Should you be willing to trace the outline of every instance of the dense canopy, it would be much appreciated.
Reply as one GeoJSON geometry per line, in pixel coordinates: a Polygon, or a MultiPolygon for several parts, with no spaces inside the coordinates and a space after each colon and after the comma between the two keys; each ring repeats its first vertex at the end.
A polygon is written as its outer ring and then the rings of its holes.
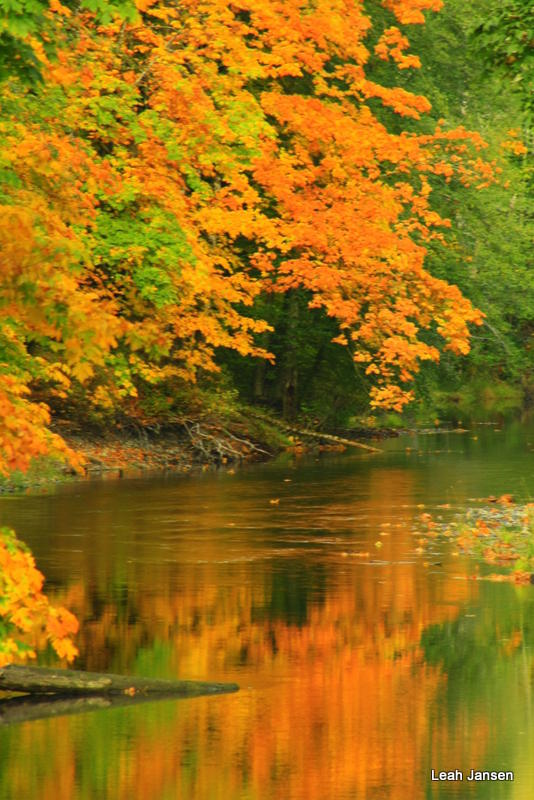
{"type": "MultiPolygon", "coordinates": [[[[458,124],[459,112],[439,120],[427,97],[445,77],[414,79],[423,61],[409,49],[429,14],[441,10],[441,0],[302,0],[139,2],[133,4],[53,2],[5,8],[1,20],[2,100],[0,110],[0,470],[25,469],[34,456],[50,452],[78,463],[59,436],[49,431],[50,413],[129,416],[142,422],[176,412],[186,387],[221,371],[249,398],[253,394],[251,364],[256,371],[254,394],[288,413],[319,403],[316,395],[285,402],[304,367],[318,375],[322,363],[354,365],[342,379],[344,396],[364,395],[371,407],[400,410],[414,397],[413,382],[422,362],[439,362],[441,350],[465,356],[470,350],[470,324],[495,330],[492,307],[464,268],[472,256],[456,236],[477,234],[466,214],[469,208],[482,208],[476,190],[498,185],[500,171],[480,134],[458,124]],[[271,377],[271,390],[265,388],[265,369],[271,377]]],[[[520,133],[512,131],[502,152],[513,161],[526,153],[520,133]]],[[[485,23],[486,50],[498,16],[485,23]]],[[[499,48],[495,60],[514,63],[499,48]]]]}

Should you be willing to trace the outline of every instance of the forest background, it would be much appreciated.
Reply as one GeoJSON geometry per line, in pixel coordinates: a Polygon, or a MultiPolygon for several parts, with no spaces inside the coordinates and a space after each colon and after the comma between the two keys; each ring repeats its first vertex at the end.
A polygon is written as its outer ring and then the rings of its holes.
{"type": "Polygon", "coordinates": [[[485,400],[500,409],[526,404],[534,391],[534,278],[532,270],[532,49],[534,45],[534,5],[516,0],[382,0],[203,1],[114,3],[103,0],[1,0],[0,5],[0,254],[0,470],[25,470],[34,458],[48,453],[81,463],[58,432],[66,419],[82,428],[153,427],[214,414],[225,417],[256,407],[326,429],[395,424],[469,415],[485,400]]]}

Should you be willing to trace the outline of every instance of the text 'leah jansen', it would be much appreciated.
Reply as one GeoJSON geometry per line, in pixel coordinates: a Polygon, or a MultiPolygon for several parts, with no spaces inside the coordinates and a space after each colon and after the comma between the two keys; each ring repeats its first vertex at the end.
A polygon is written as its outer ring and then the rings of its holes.
{"type": "MultiPolygon", "coordinates": [[[[466,781],[514,781],[514,773],[510,771],[481,771],[471,770],[465,777],[466,781]]],[[[436,773],[433,768],[431,771],[431,781],[463,781],[464,779],[464,774],[461,770],[443,771],[436,773]]]]}

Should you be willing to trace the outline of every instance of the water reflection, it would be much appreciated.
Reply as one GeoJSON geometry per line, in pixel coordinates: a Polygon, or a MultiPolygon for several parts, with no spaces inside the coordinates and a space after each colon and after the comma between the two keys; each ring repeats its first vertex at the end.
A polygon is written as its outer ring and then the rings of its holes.
{"type": "MultiPolygon", "coordinates": [[[[0,798],[128,798],[212,800],[332,800],[466,796],[466,786],[430,783],[430,769],[510,769],[516,772],[515,784],[481,784],[469,787],[470,798],[530,797],[533,776],[528,757],[533,744],[531,689],[533,614],[531,589],[466,581],[467,564],[438,542],[432,552],[418,553],[412,522],[422,504],[465,504],[467,496],[494,493],[503,444],[492,445],[493,430],[475,440],[453,439],[458,451],[436,456],[435,449],[451,449],[452,436],[393,442],[379,458],[354,457],[265,466],[229,475],[73,486],[58,493],[0,506],[5,524],[12,524],[33,548],[38,564],[53,583],[52,599],[70,607],[82,621],[80,668],[155,676],[237,681],[242,687],[237,695],[149,705],[30,723],[0,730],[0,798]],[[475,477],[481,459],[486,471],[475,477]]],[[[511,464],[524,464],[520,438],[506,439],[511,464]]]]}

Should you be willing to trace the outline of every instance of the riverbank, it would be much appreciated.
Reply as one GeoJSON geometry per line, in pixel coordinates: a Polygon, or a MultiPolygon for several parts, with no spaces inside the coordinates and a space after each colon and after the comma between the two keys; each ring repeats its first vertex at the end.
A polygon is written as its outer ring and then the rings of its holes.
{"type": "Polygon", "coordinates": [[[98,477],[118,478],[165,472],[185,473],[222,467],[231,468],[241,463],[269,460],[285,450],[298,454],[309,452],[343,451],[351,439],[356,447],[360,438],[363,442],[360,447],[373,451],[370,441],[398,435],[396,431],[361,428],[330,433],[305,429],[297,424],[290,426],[280,419],[261,411],[253,409],[229,416],[181,419],[163,424],[135,425],[131,422],[113,426],[81,426],[66,420],[56,420],[51,428],[82,458],[82,471],[78,472],[57,459],[45,457],[35,459],[27,473],[17,472],[0,480],[0,493],[11,493],[71,480],[98,477]]]}

